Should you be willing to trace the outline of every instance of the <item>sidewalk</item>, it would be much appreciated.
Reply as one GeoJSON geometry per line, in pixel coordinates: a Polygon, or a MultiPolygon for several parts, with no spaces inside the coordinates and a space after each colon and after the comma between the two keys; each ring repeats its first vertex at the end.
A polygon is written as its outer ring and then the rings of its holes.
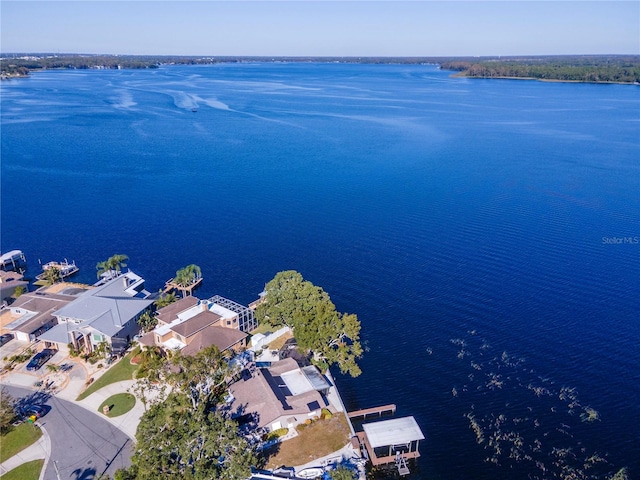
{"type": "MultiPolygon", "coordinates": [[[[51,450],[50,437],[44,428],[40,426],[43,435],[36,442],[15,455],[8,459],[0,465],[0,475],[3,475],[9,471],[27,462],[39,459],[44,459],[44,466],[46,466],[49,460],[51,450]]],[[[42,468],[40,475],[40,479],[43,478],[46,468],[42,468]]]]}
{"type": "Polygon", "coordinates": [[[317,467],[325,470],[329,470],[340,464],[350,464],[356,467],[359,480],[363,480],[366,479],[365,461],[361,456],[359,451],[353,448],[350,442],[340,450],[339,450],[323,457],[319,458],[300,466],[294,466],[295,472],[300,472],[305,469],[317,467]]]}
{"type": "Polygon", "coordinates": [[[106,386],[95,392],[84,399],[75,403],[100,416],[111,423],[117,428],[127,434],[131,439],[135,441],[136,430],[142,416],[145,412],[145,408],[143,403],[136,395],[136,402],[133,408],[128,412],[122,415],[112,418],[103,414],[99,409],[105,400],[111,396],[120,393],[130,393],[135,396],[135,393],[130,389],[137,383],[133,380],[127,380],[114,383],[106,386]]]}
{"type": "MultiPolygon", "coordinates": [[[[95,379],[99,378],[107,369],[93,369],[89,365],[66,358],[61,364],[71,365],[71,369],[54,372],[49,372],[42,370],[35,372],[18,371],[5,373],[2,377],[2,384],[25,388],[36,392],[43,387],[36,387],[36,382],[42,382],[42,386],[50,382],[52,388],[48,391],[55,397],[72,402],[102,417],[135,441],[135,433],[141,418],[145,411],[145,406],[131,388],[135,383],[133,379],[109,384],[80,401],[76,401],[77,396],[86,388],[87,379],[91,377],[95,379]],[[120,393],[130,393],[136,396],[136,403],[130,411],[122,415],[112,418],[107,417],[99,409],[103,402],[111,396],[120,393]]],[[[50,439],[45,429],[41,427],[43,435],[37,442],[10,458],[0,465],[0,476],[24,463],[38,459],[45,459],[45,467],[49,460],[51,449],[50,439]]],[[[147,393],[147,398],[152,399],[158,392],[147,393]]],[[[40,477],[42,479],[47,468],[43,468],[40,477]]]]}

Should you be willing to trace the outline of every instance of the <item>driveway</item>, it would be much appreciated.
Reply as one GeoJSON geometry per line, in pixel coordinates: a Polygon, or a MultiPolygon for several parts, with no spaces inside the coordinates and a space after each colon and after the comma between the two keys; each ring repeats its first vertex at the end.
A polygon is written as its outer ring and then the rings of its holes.
{"type": "Polygon", "coordinates": [[[106,473],[112,477],[117,469],[129,466],[133,447],[133,442],[127,435],[106,420],[82,407],[71,402],[55,397],[34,397],[43,393],[21,388],[5,385],[6,390],[18,400],[32,398],[51,407],[50,411],[37,421],[47,432],[51,441],[51,453],[49,462],[45,468],[44,480],[58,480],[54,464],[55,460],[61,480],[94,480],[106,473]]]}

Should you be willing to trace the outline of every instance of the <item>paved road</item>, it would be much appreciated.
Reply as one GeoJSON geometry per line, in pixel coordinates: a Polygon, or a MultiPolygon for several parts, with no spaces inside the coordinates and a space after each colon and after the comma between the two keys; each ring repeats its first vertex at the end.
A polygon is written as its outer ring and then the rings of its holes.
{"type": "MultiPolygon", "coordinates": [[[[61,480],[94,480],[104,473],[113,476],[116,470],[130,465],[133,443],[127,435],[106,420],[82,407],[71,402],[54,397],[49,397],[44,403],[52,408],[39,422],[46,430],[51,440],[51,456],[45,470],[43,480],[58,480],[53,462],[57,464],[61,480]]],[[[17,399],[37,395],[35,391],[6,385],[7,391],[17,399]]]]}

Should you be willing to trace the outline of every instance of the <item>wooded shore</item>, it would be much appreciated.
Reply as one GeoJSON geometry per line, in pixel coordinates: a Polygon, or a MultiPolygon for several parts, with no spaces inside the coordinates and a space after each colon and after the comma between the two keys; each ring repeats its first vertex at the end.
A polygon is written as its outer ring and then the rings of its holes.
{"type": "Polygon", "coordinates": [[[390,64],[430,64],[439,65],[441,69],[459,72],[455,75],[473,78],[505,78],[532,79],[548,81],[636,84],[640,83],[640,55],[576,55],[554,56],[488,57],[315,57],[209,56],[205,57],[187,56],[95,55],[71,54],[5,54],[0,60],[0,74],[2,79],[18,78],[28,76],[30,72],[45,69],[136,69],[157,68],[162,65],[195,65],[225,63],[266,62],[312,62],[335,63],[390,64]]]}

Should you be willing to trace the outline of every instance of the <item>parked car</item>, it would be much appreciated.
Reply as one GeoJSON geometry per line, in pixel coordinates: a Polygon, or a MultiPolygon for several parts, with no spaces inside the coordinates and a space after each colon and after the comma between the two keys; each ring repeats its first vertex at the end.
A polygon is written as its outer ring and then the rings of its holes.
{"type": "Polygon", "coordinates": [[[4,345],[10,341],[14,338],[13,334],[7,333],[9,334],[4,334],[0,336],[0,347],[4,345]]]}
{"type": "Polygon", "coordinates": [[[44,349],[33,357],[30,361],[27,366],[27,370],[37,370],[43,366],[57,351],[53,349],[44,349]]]}
{"type": "Polygon", "coordinates": [[[20,414],[24,417],[28,418],[34,415],[38,419],[45,415],[50,408],[45,405],[29,405],[20,409],[20,414]]]}

